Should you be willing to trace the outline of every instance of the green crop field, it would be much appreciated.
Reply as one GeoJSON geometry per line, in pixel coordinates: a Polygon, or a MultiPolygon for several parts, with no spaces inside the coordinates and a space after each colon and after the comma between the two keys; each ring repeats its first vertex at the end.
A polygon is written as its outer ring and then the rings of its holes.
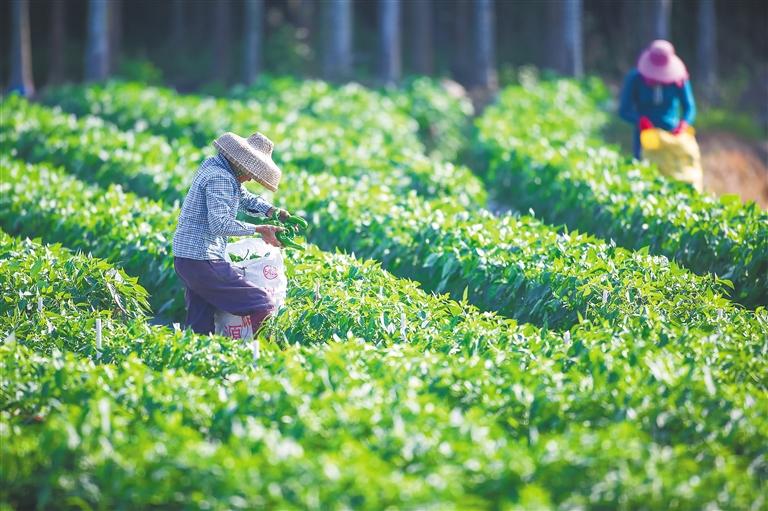
{"type": "Polygon", "coordinates": [[[601,137],[606,123],[606,86],[598,80],[557,79],[508,87],[478,116],[468,99],[451,95],[435,79],[419,78],[387,90],[273,76],[217,96],[179,93],[169,88],[125,81],[55,87],[33,102],[16,95],[2,97],[0,140],[0,509],[585,509],[768,510],[768,212],[733,198],[711,196],[662,177],[653,166],[633,162],[601,137]],[[247,135],[257,130],[272,138],[284,179],[271,201],[310,220],[306,251],[286,251],[288,290],[286,305],[268,324],[255,345],[173,327],[184,319],[184,295],[173,265],[171,242],[182,201],[200,162],[215,151],[211,143],[223,130],[247,135]]]}

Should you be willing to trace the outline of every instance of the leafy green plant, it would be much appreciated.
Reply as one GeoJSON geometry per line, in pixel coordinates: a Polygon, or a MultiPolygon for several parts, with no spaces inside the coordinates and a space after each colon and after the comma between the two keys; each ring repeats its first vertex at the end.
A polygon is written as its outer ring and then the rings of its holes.
{"type": "Polygon", "coordinates": [[[422,76],[409,78],[399,89],[388,89],[383,93],[391,96],[402,112],[416,120],[419,126],[419,136],[428,152],[448,161],[455,161],[467,144],[470,120],[474,112],[473,105],[461,86],[454,82],[446,83],[422,76]]]}
{"type": "Polygon", "coordinates": [[[4,262],[0,268],[0,315],[20,314],[24,316],[37,313],[40,309],[51,308],[62,314],[87,311],[121,319],[143,318],[148,311],[147,292],[137,284],[137,280],[105,262],[87,255],[74,254],[58,245],[45,245],[29,240],[21,240],[13,238],[0,230],[0,258],[4,262]]]}

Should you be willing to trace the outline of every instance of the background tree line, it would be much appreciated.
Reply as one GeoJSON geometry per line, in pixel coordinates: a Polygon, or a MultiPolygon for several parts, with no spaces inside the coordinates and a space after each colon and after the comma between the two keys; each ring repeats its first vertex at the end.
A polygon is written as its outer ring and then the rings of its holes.
{"type": "Polygon", "coordinates": [[[264,72],[392,84],[411,73],[450,76],[471,89],[493,90],[512,68],[529,64],[576,77],[588,71],[616,80],[633,65],[642,47],[655,37],[672,39],[690,69],[699,94],[717,100],[719,76],[742,95],[764,101],[768,74],[768,2],[757,0],[15,0],[0,3],[4,37],[0,75],[11,88],[32,93],[35,83],[45,85],[65,81],[100,80],[114,73],[157,80],[155,69],[161,70],[164,81],[185,91],[216,82],[224,86],[237,82],[251,82],[264,72]]]}

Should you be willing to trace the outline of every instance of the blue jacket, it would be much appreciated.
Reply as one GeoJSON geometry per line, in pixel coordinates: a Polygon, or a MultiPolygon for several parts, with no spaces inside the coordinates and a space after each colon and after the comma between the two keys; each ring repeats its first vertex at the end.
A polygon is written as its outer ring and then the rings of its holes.
{"type": "Polygon", "coordinates": [[[633,69],[626,76],[620,99],[619,114],[621,118],[636,126],[641,116],[646,116],[657,127],[670,131],[679,125],[680,120],[685,120],[689,125],[693,124],[696,114],[696,108],[690,81],[686,80],[681,88],[674,84],[667,85],[649,86],[637,70],[633,69]]]}

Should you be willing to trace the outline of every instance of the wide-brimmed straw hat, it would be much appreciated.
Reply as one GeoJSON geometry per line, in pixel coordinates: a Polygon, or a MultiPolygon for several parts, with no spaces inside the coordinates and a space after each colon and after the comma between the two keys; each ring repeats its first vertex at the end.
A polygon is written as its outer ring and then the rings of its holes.
{"type": "Polygon", "coordinates": [[[682,60],[676,55],[674,47],[669,41],[663,40],[655,40],[650,45],[641,55],[638,62],[638,70],[643,77],[662,83],[675,83],[684,81],[688,79],[689,75],[686,67],[682,60]]]}
{"type": "Polygon", "coordinates": [[[281,177],[281,171],[272,159],[273,142],[264,135],[257,132],[246,139],[228,131],[214,141],[214,146],[236,167],[241,171],[250,175],[258,182],[271,191],[277,191],[281,177]]]}

